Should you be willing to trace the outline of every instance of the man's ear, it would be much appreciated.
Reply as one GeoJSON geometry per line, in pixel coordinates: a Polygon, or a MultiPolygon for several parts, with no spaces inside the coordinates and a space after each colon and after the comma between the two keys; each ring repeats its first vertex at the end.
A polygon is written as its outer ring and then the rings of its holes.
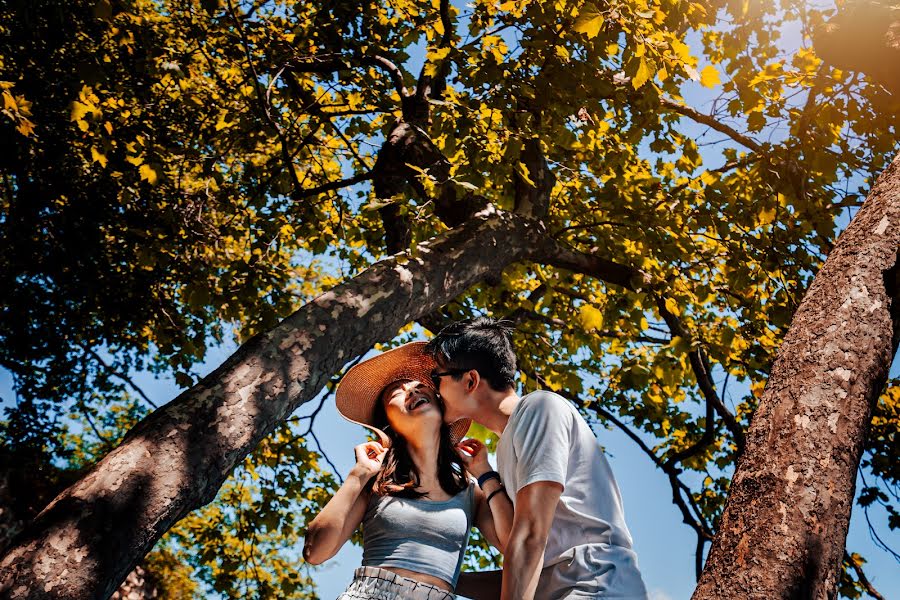
{"type": "Polygon", "coordinates": [[[466,391],[471,393],[477,388],[480,382],[480,374],[477,370],[473,369],[468,372],[469,378],[466,385],[466,391]]]}

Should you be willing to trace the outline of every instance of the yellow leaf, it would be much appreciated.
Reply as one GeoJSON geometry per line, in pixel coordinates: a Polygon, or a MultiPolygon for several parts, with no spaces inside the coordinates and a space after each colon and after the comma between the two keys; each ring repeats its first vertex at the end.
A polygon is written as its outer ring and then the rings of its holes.
{"type": "Polygon", "coordinates": [[[154,168],[146,164],[140,165],[139,172],[140,178],[147,181],[150,185],[154,185],[158,179],[158,174],[154,168]]]}
{"type": "Polygon", "coordinates": [[[718,181],[718,177],[708,171],[704,171],[700,176],[701,180],[704,185],[712,185],[718,181]]]}
{"type": "Polygon", "coordinates": [[[703,86],[711,88],[720,83],[720,80],[718,72],[712,65],[708,65],[701,70],[700,78],[700,82],[703,86]]]}
{"type": "Polygon", "coordinates": [[[775,219],[776,211],[774,207],[770,208],[761,210],[758,214],[758,220],[761,225],[771,224],[775,219]]]}
{"type": "Polygon", "coordinates": [[[73,101],[71,111],[70,120],[75,121],[82,120],[85,115],[89,112],[91,112],[91,107],[77,101],[73,101]]]}
{"type": "Polygon", "coordinates": [[[434,27],[435,32],[440,36],[444,36],[445,30],[444,25],[442,19],[438,18],[435,22],[434,27]]]}
{"type": "Polygon", "coordinates": [[[688,45],[679,40],[673,40],[670,45],[676,56],[679,60],[686,63],[690,61],[691,57],[690,53],[690,49],[688,45]]]}
{"type": "Polygon", "coordinates": [[[635,90],[643,85],[651,76],[651,72],[649,67],[643,57],[640,60],[636,74],[632,79],[632,84],[635,90]]]}
{"type": "Polygon", "coordinates": [[[680,307],[674,299],[670,298],[666,298],[664,304],[666,309],[675,316],[679,316],[681,313],[680,307]]]}
{"type": "Polygon", "coordinates": [[[23,135],[27,137],[33,133],[34,127],[33,123],[27,119],[22,119],[16,129],[23,135]]]}
{"type": "Polygon", "coordinates": [[[536,185],[530,177],[530,172],[527,166],[524,163],[520,162],[518,164],[518,172],[522,179],[531,186],[536,188],[536,185]]]}
{"type": "Polygon", "coordinates": [[[592,306],[585,304],[580,307],[579,312],[579,320],[584,330],[589,331],[602,328],[603,324],[603,312],[592,306]]]}
{"type": "Polygon", "coordinates": [[[4,102],[4,108],[10,110],[17,112],[17,104],[15,98],[8,92],[4,91],[2,95],[4,102]]]}
{"type": "Polygon", "coordinates": [[[103,168],[106,166],[108,161],[106,157],[94,147],[91,147],[92,162],[99,162],[103,168]]]}
{"type": "Polygon", "coordinates": [[[575,21],[574,30],[577,32],[586,34],[590,40],[597,36],[603,24],[604,20],[597,7],[591,3],[585,3],[575,21]]]}

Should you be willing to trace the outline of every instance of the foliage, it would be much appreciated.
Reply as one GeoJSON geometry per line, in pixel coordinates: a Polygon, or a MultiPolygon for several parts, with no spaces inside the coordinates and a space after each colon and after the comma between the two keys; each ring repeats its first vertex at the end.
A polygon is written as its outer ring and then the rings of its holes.
{"type": "MultiPolygon", "coordinates": [[[[556,175],[546,226],[563,243],[642,270],[660,284],[651,292],[631,292],[583,273],[532,264],[510,266],[499,280],[478,286],[443,309],[445,318],[482,313],[513,318],[525,387],[540,385],[566,392],[593,421],[627,429],[673,479],[673,495],[704,544],[722,509],[732,465],[776,351],[800,298],[843,224],[897,147],[897,119],[889,93],[861,74],[841,71],[819,59],[808,33],[834,13],[831,3],[658,0],[445,3],[440,0],[357,2],[174,0],[81,0],[65,4],[11,0],[0,11],[1,130],[8,143],[0,147],[0,285],[9,290],[0,313],[0,364],[14,374],[21,407],[9,420],[21,424],[28,409],[48,422],[70,410],[110,428],[138,418],[122,394],[139,394],[127,374],[145,368],[172,375],[184,387],[209,346],[234,333],[241,340],[270,326],[311,297],[387,254],[385,208],[408,223],[412,245],[446,229],[435,209],[436,190],[451,183],[461,195],[475,192],[503,210],[516,207],[518,188],[536,181],[525,150],[535,141],[556,175]],[[438,168],[414,165],[414,184],[377,198],[371,185],[380,145],[401,114],[416,124],[450,164],[446,181],[438,168]],[[406,94],[433,82],[427,115],[411,115],[406,94]],[[684,470],[703,480],[697,489],[677,485],[684,470]]],[[[322,502],[333,483],[289,427],[267,440],[225,486],[216,502],[179,523],[148,564],[180,582],[175,565],[187,559],[201,584],[222,594],[308,594],[290,553],[302,533],[303,513],[322,502]],[[264,569],[249,558],[265,555],[264,569]]],[[[881,482],[862,495],[893,505],[881,489],[896,489],[897,394],[892,386],[880,400],[864,467],[881,482]]],[[[27,434],[50,445],[69,439],[73,465],[86,465],[108,446],[99,440],[77,442],[46,426],[27,434]]]]}

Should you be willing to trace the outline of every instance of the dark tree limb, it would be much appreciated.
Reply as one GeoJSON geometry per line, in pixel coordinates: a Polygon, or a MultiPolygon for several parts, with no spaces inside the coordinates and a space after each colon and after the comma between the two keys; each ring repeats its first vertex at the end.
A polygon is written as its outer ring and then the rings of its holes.
{"type": "MultiPolygon", "coordinates": [[[[427,59],[424,63],[417,84],[415,95],[415,102],[420,105],[426,105],[429,99],[442,97],[446,84],[446,78],[449,73],[449,59],[445,56],[438,65],[431,65],[427,59]],[[433,68],[434,74],[428,74],[433,68]]],[[[438,44],[438,49],[450,48],[452,44],[452,38],[454,29],[450,13],[450,0],[440,0],[439,11],[440,18],[444,32],[438,44]]]]}
{"type": "Polygon", "coordinates": [[[861,563],[854,558],[852,554],[848,553],[845,549],[843,559],[844,563],[850,566],[856,574],[858,582],[866,591],[869,596],[878,600],[884,600],[884,598],[871,583],[866,576],[861,563]]]}
{"type": "Polygon", "coordinates": [[[348,187],[372,179],[374,175],[372,171],[360,173],[349,178],[337,181],[334,181],[311,188],[302,188],[298,193],[292,194],[291,199],[295,201],[348,187]]]}
{"type": "MultiPolygon", "coordinates": [[[[657,308],[673,335],[681,337],[692,346],[688,353],[689,363],[696,378],[707,405],[707,416],[711,407],[715,410],[733,436],[738,449],[738,455],[742,452],[745,444],[743,428],[719,396],[712,379],[711,368],[705,353],[700,347],[694,347],[693,341],[694,337],[684,326],[681,322],[665,305],[665,298],[661,296],[656,296],[657,308]]],[[[707,420],[707,433],[703,437],[708,440],[707,444],[711,443],[713,435],[711,428],[712,422],[707,420]]],[[[696,451],[700,450],[704,446],[699,446],[696,451]]]]}
{"type": "Polygon", "coordinates": [[[629,291],[639,291],[651,283],[651,279],[649,275],[633,267],[621,264],[601,256],[599,249],[593,249],[587,252],[581,252],[552,238],[544,238],[541,248],[537,250],[535,261],[591,276],[611,284],[618,285],[629,291]]]}
{"type": "Polygon", "coordinates": [[[693,108],[665,97],[661,97],[660,102],[662,106],[672,111],[687,117],[714,130],[724,134],[730,138],[757,153],[763,153],[767,150],[764,145],[741,133],[711,116],[700,112],[693,108]]]}
{"type": "Polygon", "coordinates": [[[549,213],[550,195],[556,181],[556,177],[551,170],[543,154],[540,139],[536,137],[532,137],[524,141],[519,161],[528,169],[528,181],[517,170],[514,175],[514,189],[515,203],[514,212],[538,219],[542,219],[549,213]]]}
{"type": "Polygon", "coordinates": [[[232,19],[239,36],[252,77],[252,84],[257,96],[261,111],[266,121],[273,127],[279,140],[284,167],[289,173],[294,193],[298,194],[302,188],[292,161],[288,137],[281,126],[271,113],[271,105],[269,101],[268,93],[264,93],[261,88],[260,77],[252,57],[252,51],[241,21],[238,17],[234,8],[232,0],[227,1],[228,12],[232,19]]]}

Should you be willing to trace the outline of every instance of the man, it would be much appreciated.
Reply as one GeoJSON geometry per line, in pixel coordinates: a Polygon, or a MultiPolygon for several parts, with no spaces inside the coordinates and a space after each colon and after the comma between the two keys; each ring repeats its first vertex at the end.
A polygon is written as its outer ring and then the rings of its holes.
{"type": "Polygon", "coordinates": [[[509,329],[493,319],[479,318],[450,324],[427,345],[440,367],[431,375],[446,405],[445,421],[449,423],[469,417],[499,435],[497,458],[500,476],[515,507],[515,517],[505,551],[501,600],[548,600],[586,598],[614,598],[618,600],[647,600],[647,593],[639,571],[631,537],[625,523],[620,494],[610,467],[589,426],[571,404],[555,393],[539,390],[520,398],[515,391],[516,359],[511,345],[509,329]]]}

